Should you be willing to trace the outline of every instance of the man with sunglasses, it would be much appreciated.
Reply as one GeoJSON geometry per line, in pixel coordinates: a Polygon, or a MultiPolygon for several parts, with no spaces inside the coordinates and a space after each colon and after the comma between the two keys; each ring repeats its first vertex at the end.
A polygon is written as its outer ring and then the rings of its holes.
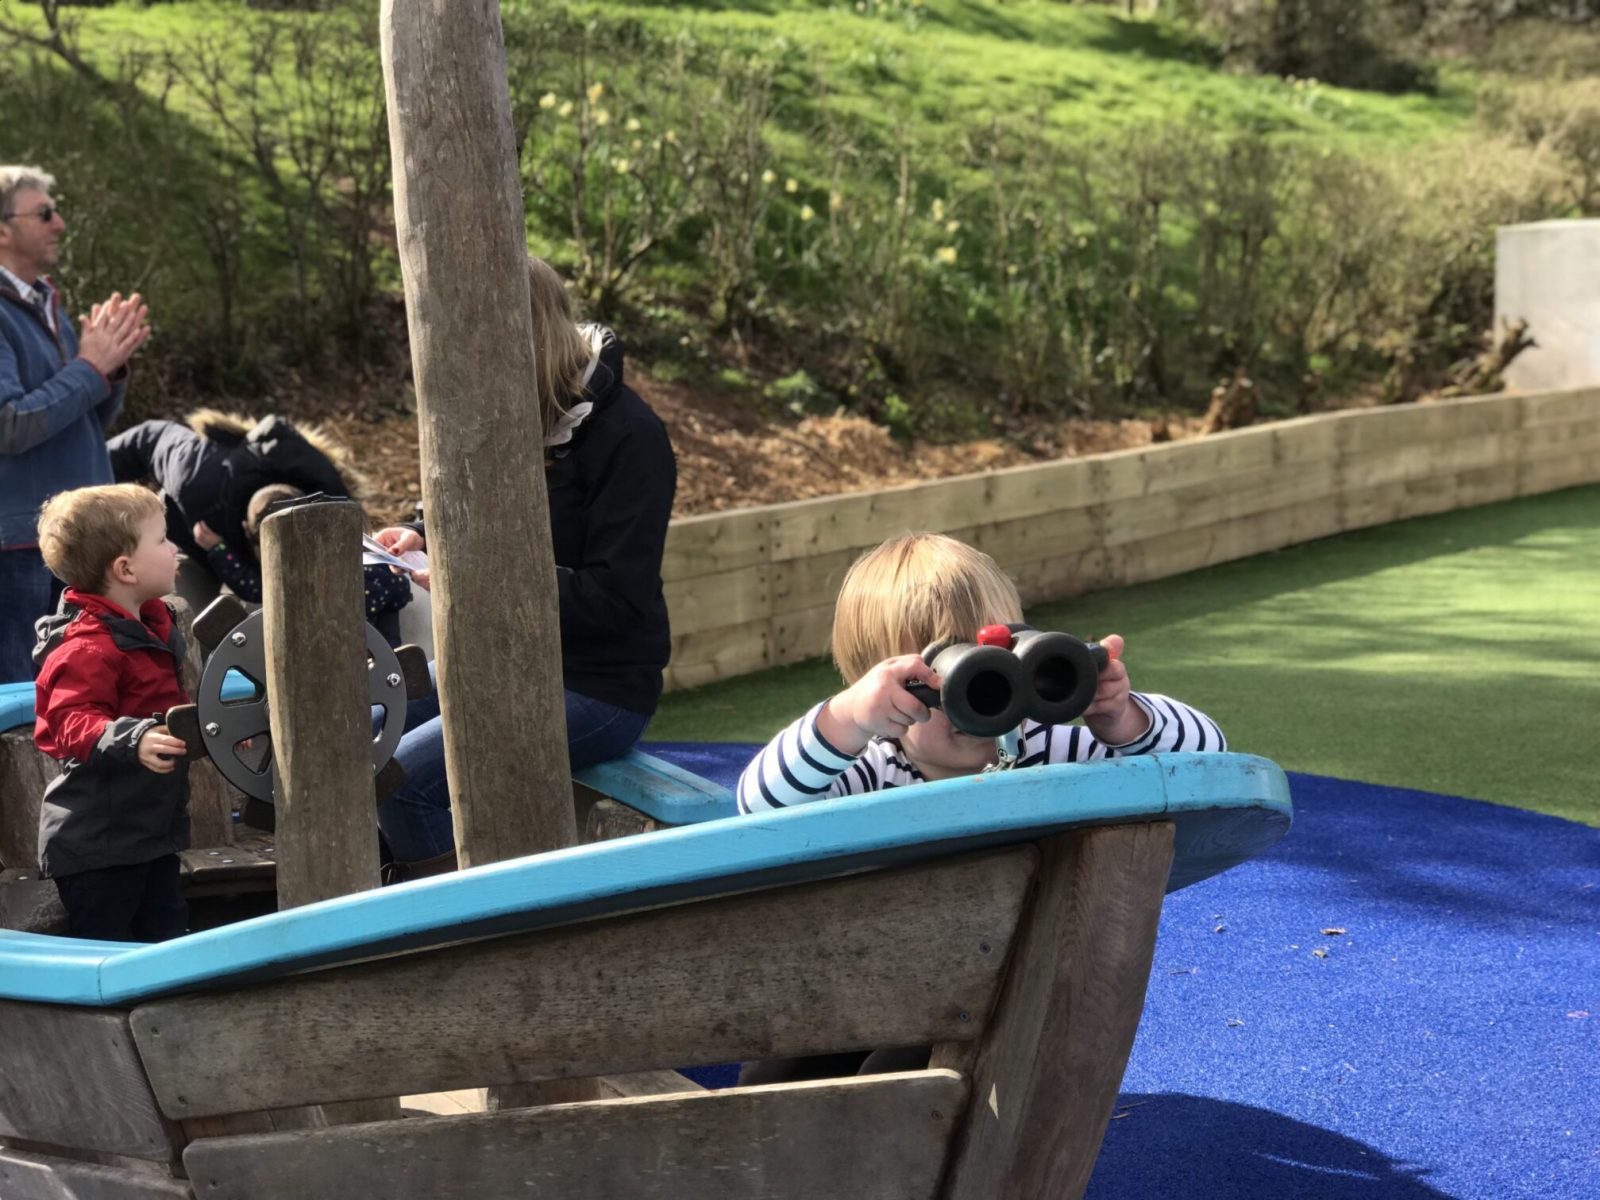
{"type": "Polygon", "coordinates": [[[113,482],[104,434],[121,411],[128,361],[148,337],[147,309],[139,297],[116,294],[95,306],[76,331],[47,272],[57,262],[66,222],[50,195],[55,179],[36,167],[0,165],[0,682],[31,679],[35,619],[52,611],[61,588],[45,567],[36,542],[36,522],[41,505],[57,491],[113,482]]]}

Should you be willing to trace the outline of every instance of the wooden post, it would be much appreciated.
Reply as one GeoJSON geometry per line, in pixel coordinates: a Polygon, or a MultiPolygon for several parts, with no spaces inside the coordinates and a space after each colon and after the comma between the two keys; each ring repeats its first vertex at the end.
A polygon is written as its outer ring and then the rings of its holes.
{"type": "Polygon", "coordinates": [[[443,732],[458,854],[465,867],[572,845],[577,837],[570,790],[560,658],[559,617],[537,411],[523,207],[511,120],[502,32],[497,0],[382,0],[381,35],[393,159],[395,215],[413,355],[443,732]]]}
{"type": "MultiPolygon", "coordinates": [[[[1165,887],[1173,855],[1174,826],[1164,821],[1063,833],[1043,841],[1035,895],[1016,940],[996,1012],[977,1049],[968,1110],[960,1124],[941,1200],[1075,1200],[1085,1189],[1118,1092],[1141,1013],[1165,887]]],[[[953,1058],[936,1052],[933,1066],[947,1065],[953,1058]]]]}
{"type": "Polygon", "coordinates": [[[268,517],[261,525],[266,681],[274,762],[279,909],[285,909],[379,885],[367,659],[359,551],[362,520],[358,506],[347,502],[305,505],[268,517]]]}
{"type": "MultiPolygon", "coordinates": [[[[282,910],[379,886],[379,868],[371,746],[372,740],[362,575],[358,550],[364,520],[356,503],[309,504],[272,515],[261,524],[264,652],[275,780],[278,909],[282,910]]],[[[318,1125],[398,1118],[400,1105],[393,1097],[308,1108],[292,1116],[318,1125]]]]}

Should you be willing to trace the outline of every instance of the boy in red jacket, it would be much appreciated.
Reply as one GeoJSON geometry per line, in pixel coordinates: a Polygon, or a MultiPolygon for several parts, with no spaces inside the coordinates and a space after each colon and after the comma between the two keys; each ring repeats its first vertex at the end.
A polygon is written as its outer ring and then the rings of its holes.
{"type": "Polygon", "coordinates": [[[159,497],[141,486],[127,484],[81,488],[58,494],[45,504],[38,522],[38,542],[47,567],[68,586],[57,613],[38,622],[35,744],[63,764],[62,774],[47,787],[40,815],[39,849],[42,875],[55,879],[74,937],[159,942],[187,931],[187,910],[179,886],[179,851],[189,846],[188,785],[184,743],[167,732],[162,715],[172,706],[188,702],[180,680],[184,649],[170,608],[160,599],[174,588],[178,560],[159,497]]]}

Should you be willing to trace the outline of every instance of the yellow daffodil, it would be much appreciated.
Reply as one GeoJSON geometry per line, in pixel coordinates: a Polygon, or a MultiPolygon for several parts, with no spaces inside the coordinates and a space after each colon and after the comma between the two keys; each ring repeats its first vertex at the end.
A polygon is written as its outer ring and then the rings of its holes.
{"type": "Polygon", "coordinates": [[[552,92],[548,92],[539,98],[539,108],[547,110],[555,106],[558,102],[557,96],[552,92]]]}
{"type": "Polygon", "coordinates": [[[786,193],[793,194],[799,190],[799,183],[792,177],[785,180],[785,189],[786,193]]]}
{"type": "Polygon", "coordinates": [[[760,177],[762,184],[771,185],[776,181],[777,177],[774,171],[768,169],[763,171],[760,177]]]}
{"type": "Polygon", "coordinates": [[[958,257],[957,247],[952,246],[941,246],[935,252],[935,258],[941,265],[954,265],[958,257]]]}
{"type": "Polygon", "coordinates": [[[591,85],[587,90],[587,95],[591,104],[596,103],[604,96],[606,89],[603,83],[598,82],[591,85]]]}
{"type": "Polygon", "coordinates": [[[802,206],[799,213],[801,221],[811,221],[815,216],[815,210],[808,204],[802,206]]]}
{"type": "Polygon", "coordinates": [[[567,117],[571,115],[574,107],[571,101],[563,102],[558,110],[558,115],[562,117],[567,117]]]}

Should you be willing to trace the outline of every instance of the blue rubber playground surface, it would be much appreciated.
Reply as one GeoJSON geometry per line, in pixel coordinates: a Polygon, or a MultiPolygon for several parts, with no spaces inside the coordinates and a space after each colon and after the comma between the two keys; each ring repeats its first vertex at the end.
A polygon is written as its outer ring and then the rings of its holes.
{"type": "MultiPolygon", "coordinates": [[[[1600,1200],[1600,830],[1537,814],[1454,797],[1291,773],[1296,825],[1269,855],[1167,897],[1140,1031],[1088,1194],[1089,1200],[1145,1200],[1165,1195],[1210,1200],[1426,1200],[1600,1200]]],[[[645,749],[730,787],[754,746],[658,743],[645,749]]]]}

